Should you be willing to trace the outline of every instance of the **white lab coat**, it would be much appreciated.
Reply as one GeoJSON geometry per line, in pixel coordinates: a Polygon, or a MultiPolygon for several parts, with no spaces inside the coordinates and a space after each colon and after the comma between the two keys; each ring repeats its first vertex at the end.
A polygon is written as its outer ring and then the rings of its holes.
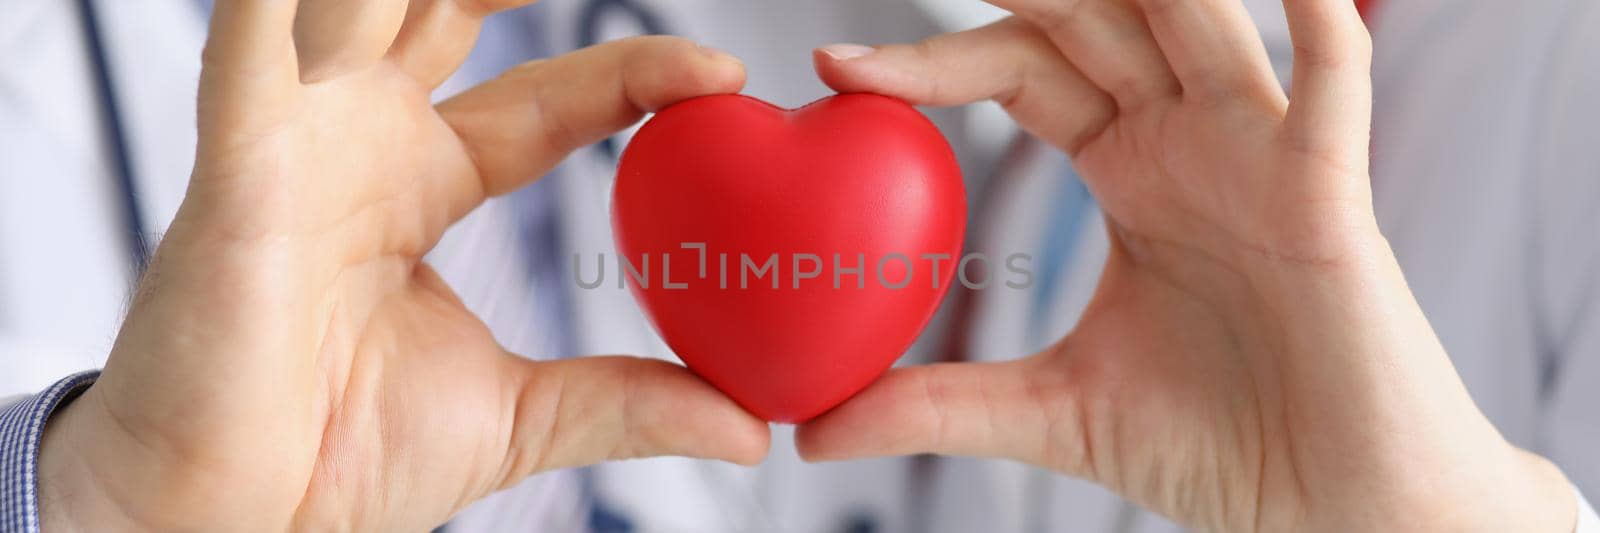
{"type": "MultiPolygon", "coordinates": [[[[1555,0],[1529,5],[1479,0],[1390,0],[1377,16],[1377,134],[1374,169],[1380,218],[1421,301],[1480,405],[1514,442],[1549,455],[1583,488],[1600,493],[1600,420],[1583,408],[1600,404],[1591,384],[1600,374],[1600,241],[1591,234],[1600,224],[1600,138],[1586,127],[1600,117],[1600,107],[1584,98],[1600,92],[1593,56],[1600,51],[1600,8],[1588,0],[1555,0]]],[[[0,21],[0,369],[0,395],[39,389],[52,380],[102,361],[122,312],[129,281],[110,171],[81,34],[68,1],[7,0],[0,21]]],[[[1091,485],[997,460],[942,460],[929,509],[910,509],[910,461],[901,458],[806,466],[796,459],[787,428],[777,428],[769,461],[754,470],[686,459],[644,460],[601,466],[594,475],[600,496],[646,532],[760,531],[841,532],[863,517],[880,532],[901,532],[920,522],[937,531],[1164,531],[1176,528],[1091,485]]],[[[809,49],[829,42],[907,42],[943,30],[971,27],[996,15],[975,2],[649,0],[671,30],[733,53],[749,64],[749,94],[793,107],[828,93],[810,71],[809,49]]],[[[158,234],[180,201],[193,156],[193,98],[204,26],[189,0],[102,3],[146,210],[158,234]]],[[[1051,304],[1043,332],[1029,330],[1034,295],[1006,290],[984,291],[970,353],[986,359],[1029,354],[1070,327],[1093,285],[1106,246],[1097,215],[1092,215],[1051,304]]],[[[482,254],[516,247],[508,206],[493,202],[453,230],[430,259],[497,332],[516,331],[519,318],[481,279],[482,254]]],[[[1008,208],[974,213],[989,231],[972,234],[980,250],[1033,251],[1066,161],[1049,150],[1034,150],[998,198],[1008,208]]],[[[557,176],[569,253],[611,252],[608,206],[611,161],[596,150],[585,150],[565,163],[557,176]]],[[[579,352],[669,356],[625,291],[573,291],[579,352]]],[[[574,480],[544,475],[468,510],[454,524],[462,531],[555,530],[543,516],[578,509],[574,480]]],[[[989,175],[1012,129],[991,105],[929,112],[958,149],[971,184],[989,175]]],[[[1248,0],[1281,72],[1288,72],[1288,41],[1280,10],[1272,0],[1248,0]]],[[[563,49],[573,47],[579,1],[548,1],[551,37],[563,49]]],[[[607,22],[607,37],[632,33],[627,25],[607,22]]],[[[929,344],[942,340],[937,325],[925,338],[929,344]]]]}

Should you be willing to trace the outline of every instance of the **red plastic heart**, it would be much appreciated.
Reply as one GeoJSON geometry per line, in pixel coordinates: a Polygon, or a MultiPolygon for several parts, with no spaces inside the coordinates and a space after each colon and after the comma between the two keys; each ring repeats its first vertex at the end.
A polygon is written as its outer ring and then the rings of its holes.
{"type": "Polygon", "coordinates": [[[851,94],[828,97],[796,110],[786,110],[747,96],[729,95],[696,98],[665,108],[639,130],[621,157],[612,210],[620,259],[615,265],[665,341],[688,367],[757,416],[776,422],[804,422],[848,399],[886,371],[909,347],[933,315],[952,280],[964,236],[967,204],[958,164],[947,142],[932,123],[910,105],[882,95],[851,94]]]}

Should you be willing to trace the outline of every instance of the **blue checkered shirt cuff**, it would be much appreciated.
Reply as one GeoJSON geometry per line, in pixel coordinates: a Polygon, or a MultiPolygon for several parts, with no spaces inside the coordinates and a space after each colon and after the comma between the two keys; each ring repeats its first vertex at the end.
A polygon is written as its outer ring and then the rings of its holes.
{"type": "Polygon", "coordinates": [[[40,529],[37,493],[37,475],[38,459],[44,426],[50,415],[59,407],[92,384],[99,375],[97,370],[74,375],[57,382],[41,393],[27,397],[9,405],[0,400],[0,533],[37,533],[40,529]]]}

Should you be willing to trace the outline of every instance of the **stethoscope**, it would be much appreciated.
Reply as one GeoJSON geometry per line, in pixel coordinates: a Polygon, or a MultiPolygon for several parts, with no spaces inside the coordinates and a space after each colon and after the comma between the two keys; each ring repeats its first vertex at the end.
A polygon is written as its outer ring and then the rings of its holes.
{"type": "MultiPolygon", "coordinates": [[[[603,37],[601,33],[601,22],[608,15],[615,14],[627,18],[637,26],[641,35],[663,35],[670,34],[662,17],[652,9],[634,0],[589,0],[584,6],[579,16],[576,47],[583,48],[600,43],[603,37]]],[[[607,137],[597,145],[601,153],[607,157],[614,163],[620,155],[615,138],[607,137]]]]}
{"type": "Polygon", "coordinates": [[[146,214],[139,199],[138,180],[126,125],[120,105],[103,33],[102,20],[93,0],[77,0],[77,10],[86,39],[95,85],[95,95],[104,125],[105,142],[110,149],[113,169],[113,187],[117,192],[123,228],[122,232],[130,261],[130,268],[135,280],[142,275],[150,257],[150,244],[146,237],[147,221],[146,214]]]}

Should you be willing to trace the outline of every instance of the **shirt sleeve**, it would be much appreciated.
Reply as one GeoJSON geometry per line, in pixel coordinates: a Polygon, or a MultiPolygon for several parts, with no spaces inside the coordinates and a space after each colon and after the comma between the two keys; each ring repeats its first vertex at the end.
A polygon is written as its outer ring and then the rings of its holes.
{"type": "Polygon", "coordinates": [[[0,531],[36,533],[40,530],[37,494],[37,463],[44,426],[50,415],[59,407],[64,405],[88,387],[99,375],[98,370],[73,375],[55,383],[39,394],[25,397],[10,404],[0,403],[0,531]]]}
{"type": "Polygon", "coordinates": [[[1600,533],[1600,516],[1598,516],[1592,504],[1586,500],[1582,492],[1577,487],[1573,487],[1577,497],[1578,509],[1578,516],[1575,528],[1573,533],[1600,533]]]}

